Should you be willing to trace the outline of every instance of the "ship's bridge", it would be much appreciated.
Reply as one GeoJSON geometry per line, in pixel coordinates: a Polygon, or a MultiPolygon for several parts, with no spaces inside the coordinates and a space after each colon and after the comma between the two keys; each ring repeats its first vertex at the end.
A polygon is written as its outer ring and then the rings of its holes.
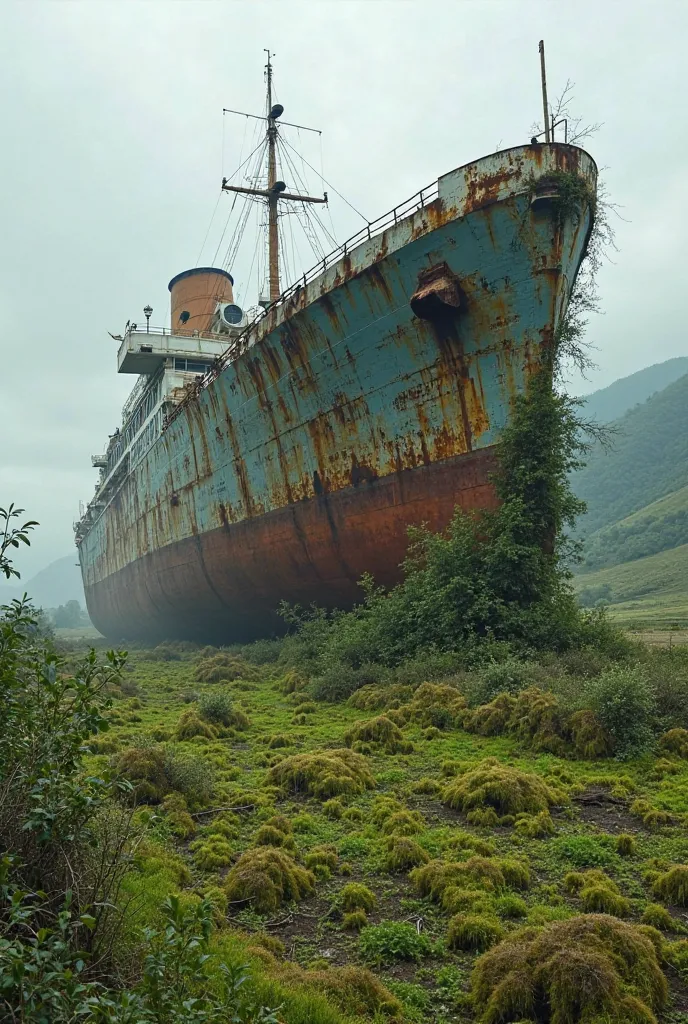
{"type": "Polygon", "coordinates": [[[144,330],[130,328],[126,333],[118,351],[117,364],[119,373],[129,373],[149,376],[165,365],[189,372],[205,373],[209,365],[226,350],[229,340],[226,334],[222,335],[206,333],[202,334],[197,333],[186,335],[174,334],[167,328],[151,328],[144,330]],[[168,358],[175,362],[167,363],[168,358]]]}

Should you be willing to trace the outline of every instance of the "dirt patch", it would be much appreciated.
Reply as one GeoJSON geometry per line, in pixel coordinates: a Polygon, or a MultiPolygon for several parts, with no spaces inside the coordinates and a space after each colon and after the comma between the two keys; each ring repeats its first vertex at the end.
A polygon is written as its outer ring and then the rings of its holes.
{"type": "Polygon", "coordinates": [[[574,797],[573,801],[578,809],[580,818],[584,822],[594,824],[603,831],[610,833],[637,833],[643,831],[640,820],[630,815],[626,802],[614,797],[603,787],[591,787],[583,793],[574,797]]]}

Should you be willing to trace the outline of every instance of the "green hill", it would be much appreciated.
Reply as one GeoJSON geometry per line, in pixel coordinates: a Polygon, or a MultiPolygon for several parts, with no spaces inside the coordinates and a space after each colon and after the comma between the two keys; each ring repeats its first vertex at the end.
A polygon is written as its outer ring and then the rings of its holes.
{"type": "Polygon", "coordinates": [[[617,380],[607,387],[582,397],[585,404],[584,415],[601,423],[609,423],[623,416],[631,409],[644,402],[654,394],[665,389],[668,385],[688,373],[688,357],[678,357],[647,367],[628,376],[617,380]]]}
{"type": "Polygon", "coordinates": [[[652,555],[688,543],[688,485],[649,505],[616,523],[601,529],[588,538],[585,545],[585,559],[580,571],[585,573],[652,555]]]}
{"type": "Polygon", "coordinates": [[[572,476],[572,483],[576,494],[588,503],[588,511],[579,524],[579,535],[589,538],[599,530],[628,517],[659,499],[688,485],[688,373],[613,423],[614,433],[610,452],[597,445],[589,455],[586,467],[572,476]]]}
{"type": "Polygon", "coordinates": [[[675,624],[688,625],[688,543],[674,549],[576,577],[574,585],[582,604],[590,606],[602,599],[611,603],[611,612],[614,618],[623,623],[645,622],[667,626],[675,624]]]}

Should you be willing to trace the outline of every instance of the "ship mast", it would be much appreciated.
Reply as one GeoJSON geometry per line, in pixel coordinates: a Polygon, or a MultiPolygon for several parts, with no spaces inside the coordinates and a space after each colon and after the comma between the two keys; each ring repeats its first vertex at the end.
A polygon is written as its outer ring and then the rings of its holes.
{"type": "Polygon", "coordinates": [[[268,208],[269,291],[270,303],[278,300],[281,293],[280,280],[280,272],[278,220],[278,204],[280,200],[294,201],[306,203],[327,203],[326,192],[323,198],[287,193],[285,182],[277,180],[277,150],[278,128],[277,121],[284,109],[282,104],[272,104],[272,71],[271,52],[266,49],[267,57],[266,71],[267,89],[267,103],[265,120],[267,124],[266,134],[267,148],[267,189],[251,188],[231,185],[223,178],[222,190],[256,196],[266,199],[268,208]]]}

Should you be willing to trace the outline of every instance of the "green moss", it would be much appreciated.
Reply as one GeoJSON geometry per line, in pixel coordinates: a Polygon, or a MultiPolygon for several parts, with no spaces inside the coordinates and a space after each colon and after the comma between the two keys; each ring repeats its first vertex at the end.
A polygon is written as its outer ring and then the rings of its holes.
{"type": "MultiPolygon", "coordinates": [[[[338,863],[338,857],[334,848],[330,846],[320,846],[314,848],[305,855],[304,862],[307,868],[313,871],[317,874],[319,868],[326,868],[330,874],[337,869],[338,863]]],[[[328,875],[323,876],[328,878],[328,875]]]]}
{"type": "Polygon", "coordinates": [[[347,747],[352,747],[359,744],[365,744],[373,748],[379,748],[390,754],[401,752],[405,744],[403,735],[398,727],[387,717],[382,715],[367,721],[357,723],[344,735],[344,742],[347,747]]]}
{"type": "Polygon", "coordinates": [[[442,791],[442,785],[435,779],[425,776],[424,776],[412,785],[411,789],[414,794],[436,796],[442,791]]]}
{"type": "Polygon", "coordinates": [[[681,925],[664,906],[655,903],[651,903],[646,905],[641,918],[641,922],[659,930],[673,932],[682,931],[683,929],[681,925]]]}
{"type": "Polygon", "coordinates": [[[669,752],[677,755],[682,758],[688,758],[688,729],[682,728],[673,728],[662,735],[659,740],[659,744],[660,748],[669,752]]]}
{"type": "Polygon", "coordinates": [[[399,836],[411,836],[419,834],[425,831],[426,827],[425,822],[421,814],[416,811],[402,810],[394,813],[385,819],[382,825],[382,834],[388,836],[392,835],[399,836]]]}
{"type": "Polygon", "coordinates": [[[668,903],[683,907],[688,906],[688,865],[674,865],[667,871],[661,874],[654,882],[652,889],[654,895],[668,903]]]}
{"type": "Polygon", "coordinates": [[[213,725],[208,722],[203,720],[195,709],[190,708],[183,712],[179,719],[175,733],[177,739],[182,740],[188,740],[200,736],[210,739],[215,739],[218,735],[218,731],[213,725]]]}
{"type": "Polygon", "coordinates": [[[428,853],[415,841],[407,836],[392,836],[386,841],[386,852],[383,860],[384,870],[388,872],[405,871],[426,863],[430,860],[428,853]]]}
{"type": "Polygon", "coordinates": [[[275,910],[284,902],[301,899],[314,889],[314,876],[308,869],[299,866],[285,851],[268,846],[251,849],[245,852],[228,874],[224,884],[229,902],[248,901],[257,912],[269,913],[275,910]]]}
{"type": "Polygon", "coordinates": [[[581,1021],[606,1020],[615,1024],[628,1024],[632,1021],[655,1021],[654,1012],[666,1004],[668,989],[653,944],[638,928],[606,915],[582,915],[568,920],[552,923],[540,930],[526,929],[512,934],[478,960],[472,975],[472,992],[481,1023],[492,1024],[522,1018],[553,1024],[571,1024],[581,1021]]]}
{"type": "Polygon", "coordinates": [[[498,942],[504,937],[504,929],[496,918],[485,915],[471,914],[457,914],[449,920],[447,935],[447,943],[450,948],[468,951],[485,951],[498,942]]]}
{"type": "Polygon", "coordinates": [[[528,838],[543,838],[555,834],[555,827],[549,811],[541,811],[537,814],[533,815],[518,815],[515,821],[515,830],[518,834],[528,838]]]}
{"type": "Polygon", "coordinates": [[[209,683],[226,682],[240,679],[249,681],[260,679],[260,672],[257,667],[246,662],[235,655],[219,652],[208,657],[203,658],[196,664],[195,677],[198,682],[209,683]]]}
{"type": "Polygon", "coordinates": [[[341,794],[359,794],[370,788],[374,788],[375,782],[364,757],[345,748],[292,755],[281,761],[269,771],[267,782],[295,793],[304,793],[324,799],[341,794]]]}
{"type": "Polygon", "coordinates": [[[368,887],[361,883],[352,882],[344,886],[339,894],[339,902],[343,910],[347,912],[358,910],[362,910],[366,912],[370,912],[374,910],[377,904],[377,900],[375,895],[368,887]]]}
{"type": "Polygon", "coordinates": [[[616,852],[620,855],[626,857],[634,855],[637,851],[637,846],[635,838],[629,834],[623,833],[617,836],[615,844],[616,852]]]}
{"type": "MultiPolygon", "coordinates": [[[[332,798],[324,802],[322,806],[323,812],[327,817],[335,820],[342,819],[345,808],[340,799],[336,798],[332,798]]],[[[312,816],[307,816],[312,820],[312,816]]]]}
{"type": "Polygon", "coordinates": [[[346,931],[355,931],[360,932],[368,923],[368,919],[365,910],[354,910],[343,915],[342,922],[342,928],[346,931]]]}
{"type": "Polygon", "coordinates": [[[271,846],[285,849],[291,851],[295,850],[295,843],[293,837],[288,833],[266,822],[255,833],[253,840],[254,846],[271,846]]]}
{"type": "Polygon", "coordinates": [[[230,866],[234,855],[234,849],[227,839],[221,835],[213,833],[193,842],[190,847],[194,857],[194,864],[202,871],[211,871],[230,866]]]}
{"type": "Polygon", "coordinates": [[[465,813],[477,807],[491,807],[501,814],[537,813],[548,810],[550,806],[566,802],[565,795],[549,786],[539,777],[499,763],[493,759],[489,759],[471,771],[449,783],[443,792],[443,802],[449,806],[465,813]]]}

